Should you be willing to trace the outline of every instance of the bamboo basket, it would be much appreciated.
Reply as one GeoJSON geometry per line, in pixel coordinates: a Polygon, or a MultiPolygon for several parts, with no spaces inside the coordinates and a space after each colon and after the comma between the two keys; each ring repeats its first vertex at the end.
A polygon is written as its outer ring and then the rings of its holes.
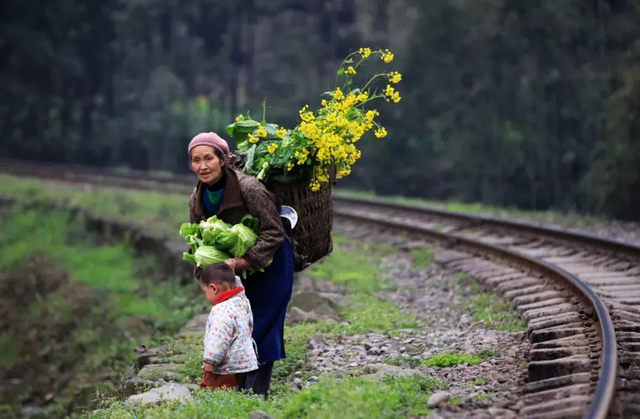
{"type": "Polygon", "coordinates": [[[331,234],[333,222],[333,206],[330,183],[324,184],[318,192],[311,191],[308,180],[304,179],[287,184],[272,182],[266,183],[267,189],[275,195],[277,205],[287,205],[295,209],[298,215],[298,222],[289,235],[296,254],[295,272],[299,272],[307,268],[312,264],[321,260],[332,252],[333,246],[331,234]]]}

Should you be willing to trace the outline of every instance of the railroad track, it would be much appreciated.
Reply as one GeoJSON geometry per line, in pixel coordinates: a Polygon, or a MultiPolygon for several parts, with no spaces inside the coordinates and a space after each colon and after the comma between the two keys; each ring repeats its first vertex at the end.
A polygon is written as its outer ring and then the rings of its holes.
{"type": "MultiPolygon", "coordinates": [[[[367,199],[336,196],[334,200],[335,219],[377,226],[391,232],[408,232],[413,236],[436,242],[448,250],[441,252],[440,262],[453,269],[472,273],[478,280],[497,289],[506,298],[510,299],[525,322],[532,347],[528,367],[528,383],[524,386],[517,409],[518,417],[537,418],[571,418],[640,417],[640,247],[593,236],[516,222],[367,199]]],[[[107,170],[15,162],[0,160],[0,170],[17,175],[64,181],[185,193],[194,189],[191,177],[158,178],[139,173],[117,174],[107,170]]]]}

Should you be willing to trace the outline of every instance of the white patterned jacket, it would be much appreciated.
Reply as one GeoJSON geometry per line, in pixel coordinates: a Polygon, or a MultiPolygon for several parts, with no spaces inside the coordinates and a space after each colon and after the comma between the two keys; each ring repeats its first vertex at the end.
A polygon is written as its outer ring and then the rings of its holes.
{"type": "Polygon", "coordinates": [[[204,339],[204,362],[213,365],[213,373],[223,375],[247,372],[258,369],[256,344],[252,338],[253,326],[253,317],[249,301],[245,294],[244,289],[238,290],[236,287],[234,295],[215,304],[212,308],[208,317],[204,339]]]}

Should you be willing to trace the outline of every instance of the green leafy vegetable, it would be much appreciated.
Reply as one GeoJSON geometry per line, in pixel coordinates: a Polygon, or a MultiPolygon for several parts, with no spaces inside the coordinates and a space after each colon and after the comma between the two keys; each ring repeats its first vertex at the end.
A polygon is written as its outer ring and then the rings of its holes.
{"type": "MultiPolygon", "coordinates": [[[[202,221],[198,224],[188,223],[181,224],[180,234],[184,236],[186,244],[190,247],[191,253],[186,252],[182,255],[184,260],[193,263],[202,268],[212,264],[222,262],[232,257],[243,257],[248,250],[255,245],[258,239],[259,219],[247,213],[242,219],[240,223],[233,226],[214,216],[202,221]]],[[[240,274],[246,276],[245,271],[240,274]]],[[[250,273],[255,271],[249,268],[250,273]]]]}
{"type": "Polygon", "coordinates": [[[180,235],[185,236],[196,234],[199,230],[198,224],[188,223],[182,223],[180,227],[180,235]]]}
{"type": "Polygon", "coordinates": [[[256,233],[250,228],[242,224],[235,224],[230,230],[236,235],[234,244],[229,250],[231,254],[235,257],[240,257],[256,244],[258,237],[256,233]]]}
{"type": "Polygon", "coordinates": [[[259,229],[260,225],[259,220],[255,217],[249,214],[246,214],[241,220],[241,224],[242,224],[248,227],[252,230],[257,234],[259,233],[259,229]]]}
{"type": "Polygon", "coordinates": [[[220,250],[213,246],[200,246],[195,252],[194,258],[197,266],[203,268],[215,263],[219,263],[223,262],[231,257],[228,253],[220,250]]]}

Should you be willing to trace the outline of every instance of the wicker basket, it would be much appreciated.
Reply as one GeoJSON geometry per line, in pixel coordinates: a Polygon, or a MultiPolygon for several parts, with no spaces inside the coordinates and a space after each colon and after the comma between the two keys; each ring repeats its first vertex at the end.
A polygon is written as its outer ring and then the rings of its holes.
{"type": "Polygon", "coordinates": [[[333,206],[330,184],[324,184],[319,192],[312,192],[306,179],[287,184],[271,182],[266,184],[267,189],[275,194],[278,206],[285,205],[293,207],[299,215],[297,224],[290,234],[296,255],[295,271],[300,272],[312,264],[322,259],[332,252],[333,246],[331,234],[333,218],[333,206]]]}

